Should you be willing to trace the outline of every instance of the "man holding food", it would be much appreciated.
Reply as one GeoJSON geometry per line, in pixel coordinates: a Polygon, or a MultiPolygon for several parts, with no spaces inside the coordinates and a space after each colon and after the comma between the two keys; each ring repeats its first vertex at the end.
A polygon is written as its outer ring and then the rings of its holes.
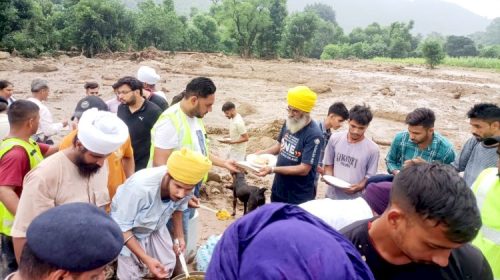
{"type": "Polygon", "coordinates": [[[264,176],[275,173],[272,189],[271,202],[281,202],[293,204],[299,204],[311,200],[315,198],[315,180],[321,149],[323,145],[323,136],[321,130],[316,122],[312,121],[310,114],[316,102],[317,96],[312,90],[305,86],[298,86],[288,90],[287,103],[288,118],[282,128],[276,144],[266,150],[258,152],[257,154],[269,154],[278,155],[276,167],[268,165],[261,168],[257,175],[264,176]]]}

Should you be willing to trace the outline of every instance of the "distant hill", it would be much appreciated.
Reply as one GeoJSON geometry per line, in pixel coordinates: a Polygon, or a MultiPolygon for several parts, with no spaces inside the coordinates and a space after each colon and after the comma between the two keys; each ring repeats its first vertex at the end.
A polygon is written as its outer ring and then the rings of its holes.
{"type": "MultiPolygon", "coordinates": [[[[290,12],[301,11],[306,5],[318,2],[324,3],[332,6],[336,13],[337,21],[347,34],[355,27],[364,27],[374,22],[378,22],[383,26],[395,21],[404,21],[415,20],[414,33],[418,33],[427,34],[435,31],[445,35],[465,35],[480,31],[484,31],[490,20],[480,16],[458,5],[440,0],[288,0],[288,8],[290,12]]],[[[211,0],[174,0],[176,9],[179,14],[188,15],[191,7],[195,7],[201,10],[208,10],[211,0]]],[[[122,0],[130,7],[134,7],[139,0],[122,0]]],[[[162,0],[156,0],[158,3],[162,0]]]]}

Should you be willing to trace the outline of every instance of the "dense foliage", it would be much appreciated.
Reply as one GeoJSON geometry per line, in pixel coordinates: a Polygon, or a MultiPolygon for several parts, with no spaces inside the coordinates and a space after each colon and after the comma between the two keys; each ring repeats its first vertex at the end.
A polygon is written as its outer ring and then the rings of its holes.
{"type": "Polygon", "coordinates": [[[346,34],[336,21],[336,13],[331,6],[320,4],[309,5],[301,12],[288,14],[286,0],[213,0],[209,12],[200,12],[193,8],[189,16],[179,16],[175,9],[173,0],[144,0],[134,9],[127,8],[122,0],[0,0],[0,50],[15,51],[27,57],[33,57],[58,51],[76,51],[88,56],[106,52],[137,50],[152,46],[160,50],[181,51],[224,52],[247,57],[275,58],[279,57],[300,58],[305,57],[331,59],[389,57],[395,59],[414,57],[430,58],[429,65],[434,66],[441,61],[443,52],[452,57],[475,56],[490,58],[500,58],[500,18],[493,21],[485,32],[474,34],[470,37],[458,36],[445,37],[435,33],[428,35],[426,40],[421,36],[412,34],[414,22],[395,22],[387,26],[373,23],[363,28],[359,27],[346,34]]]}

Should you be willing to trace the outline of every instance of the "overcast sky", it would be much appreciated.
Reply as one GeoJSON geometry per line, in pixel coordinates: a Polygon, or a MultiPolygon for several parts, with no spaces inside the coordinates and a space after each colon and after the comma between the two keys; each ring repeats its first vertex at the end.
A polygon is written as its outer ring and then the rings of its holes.
{"type": "Polygon", "coordinates": [[[479,15],[492,19],[496,17],[500,17],[500,0],[444,0],[446,1],[455,3],[465,8],[470,10],[479,15]]]}

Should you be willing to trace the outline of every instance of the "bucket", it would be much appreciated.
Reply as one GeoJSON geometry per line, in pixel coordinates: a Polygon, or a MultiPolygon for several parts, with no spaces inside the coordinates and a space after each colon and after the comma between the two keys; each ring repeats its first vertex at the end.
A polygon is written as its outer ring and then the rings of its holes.
{"type": "Polygon", "coordinates": [[[198,238],[198,219],[199,215],[198,210],[195,210],[194,216],[189,220],[188,225],[188,237],[186,241],[186,253],[187,259],[196,255],[196,251],[198,238]]]}
{"type": "MultiPolygon", "coordinates": [[[[190,272],[190,277],[187,279],[194,280],[201,280],[205,278],[205,274],[204,272],[196,271],[192,271],[194,272],[190,272]]],[[[185,273],[178,275],[175,277],[170,280],[186,280],[185,273]]]]}

